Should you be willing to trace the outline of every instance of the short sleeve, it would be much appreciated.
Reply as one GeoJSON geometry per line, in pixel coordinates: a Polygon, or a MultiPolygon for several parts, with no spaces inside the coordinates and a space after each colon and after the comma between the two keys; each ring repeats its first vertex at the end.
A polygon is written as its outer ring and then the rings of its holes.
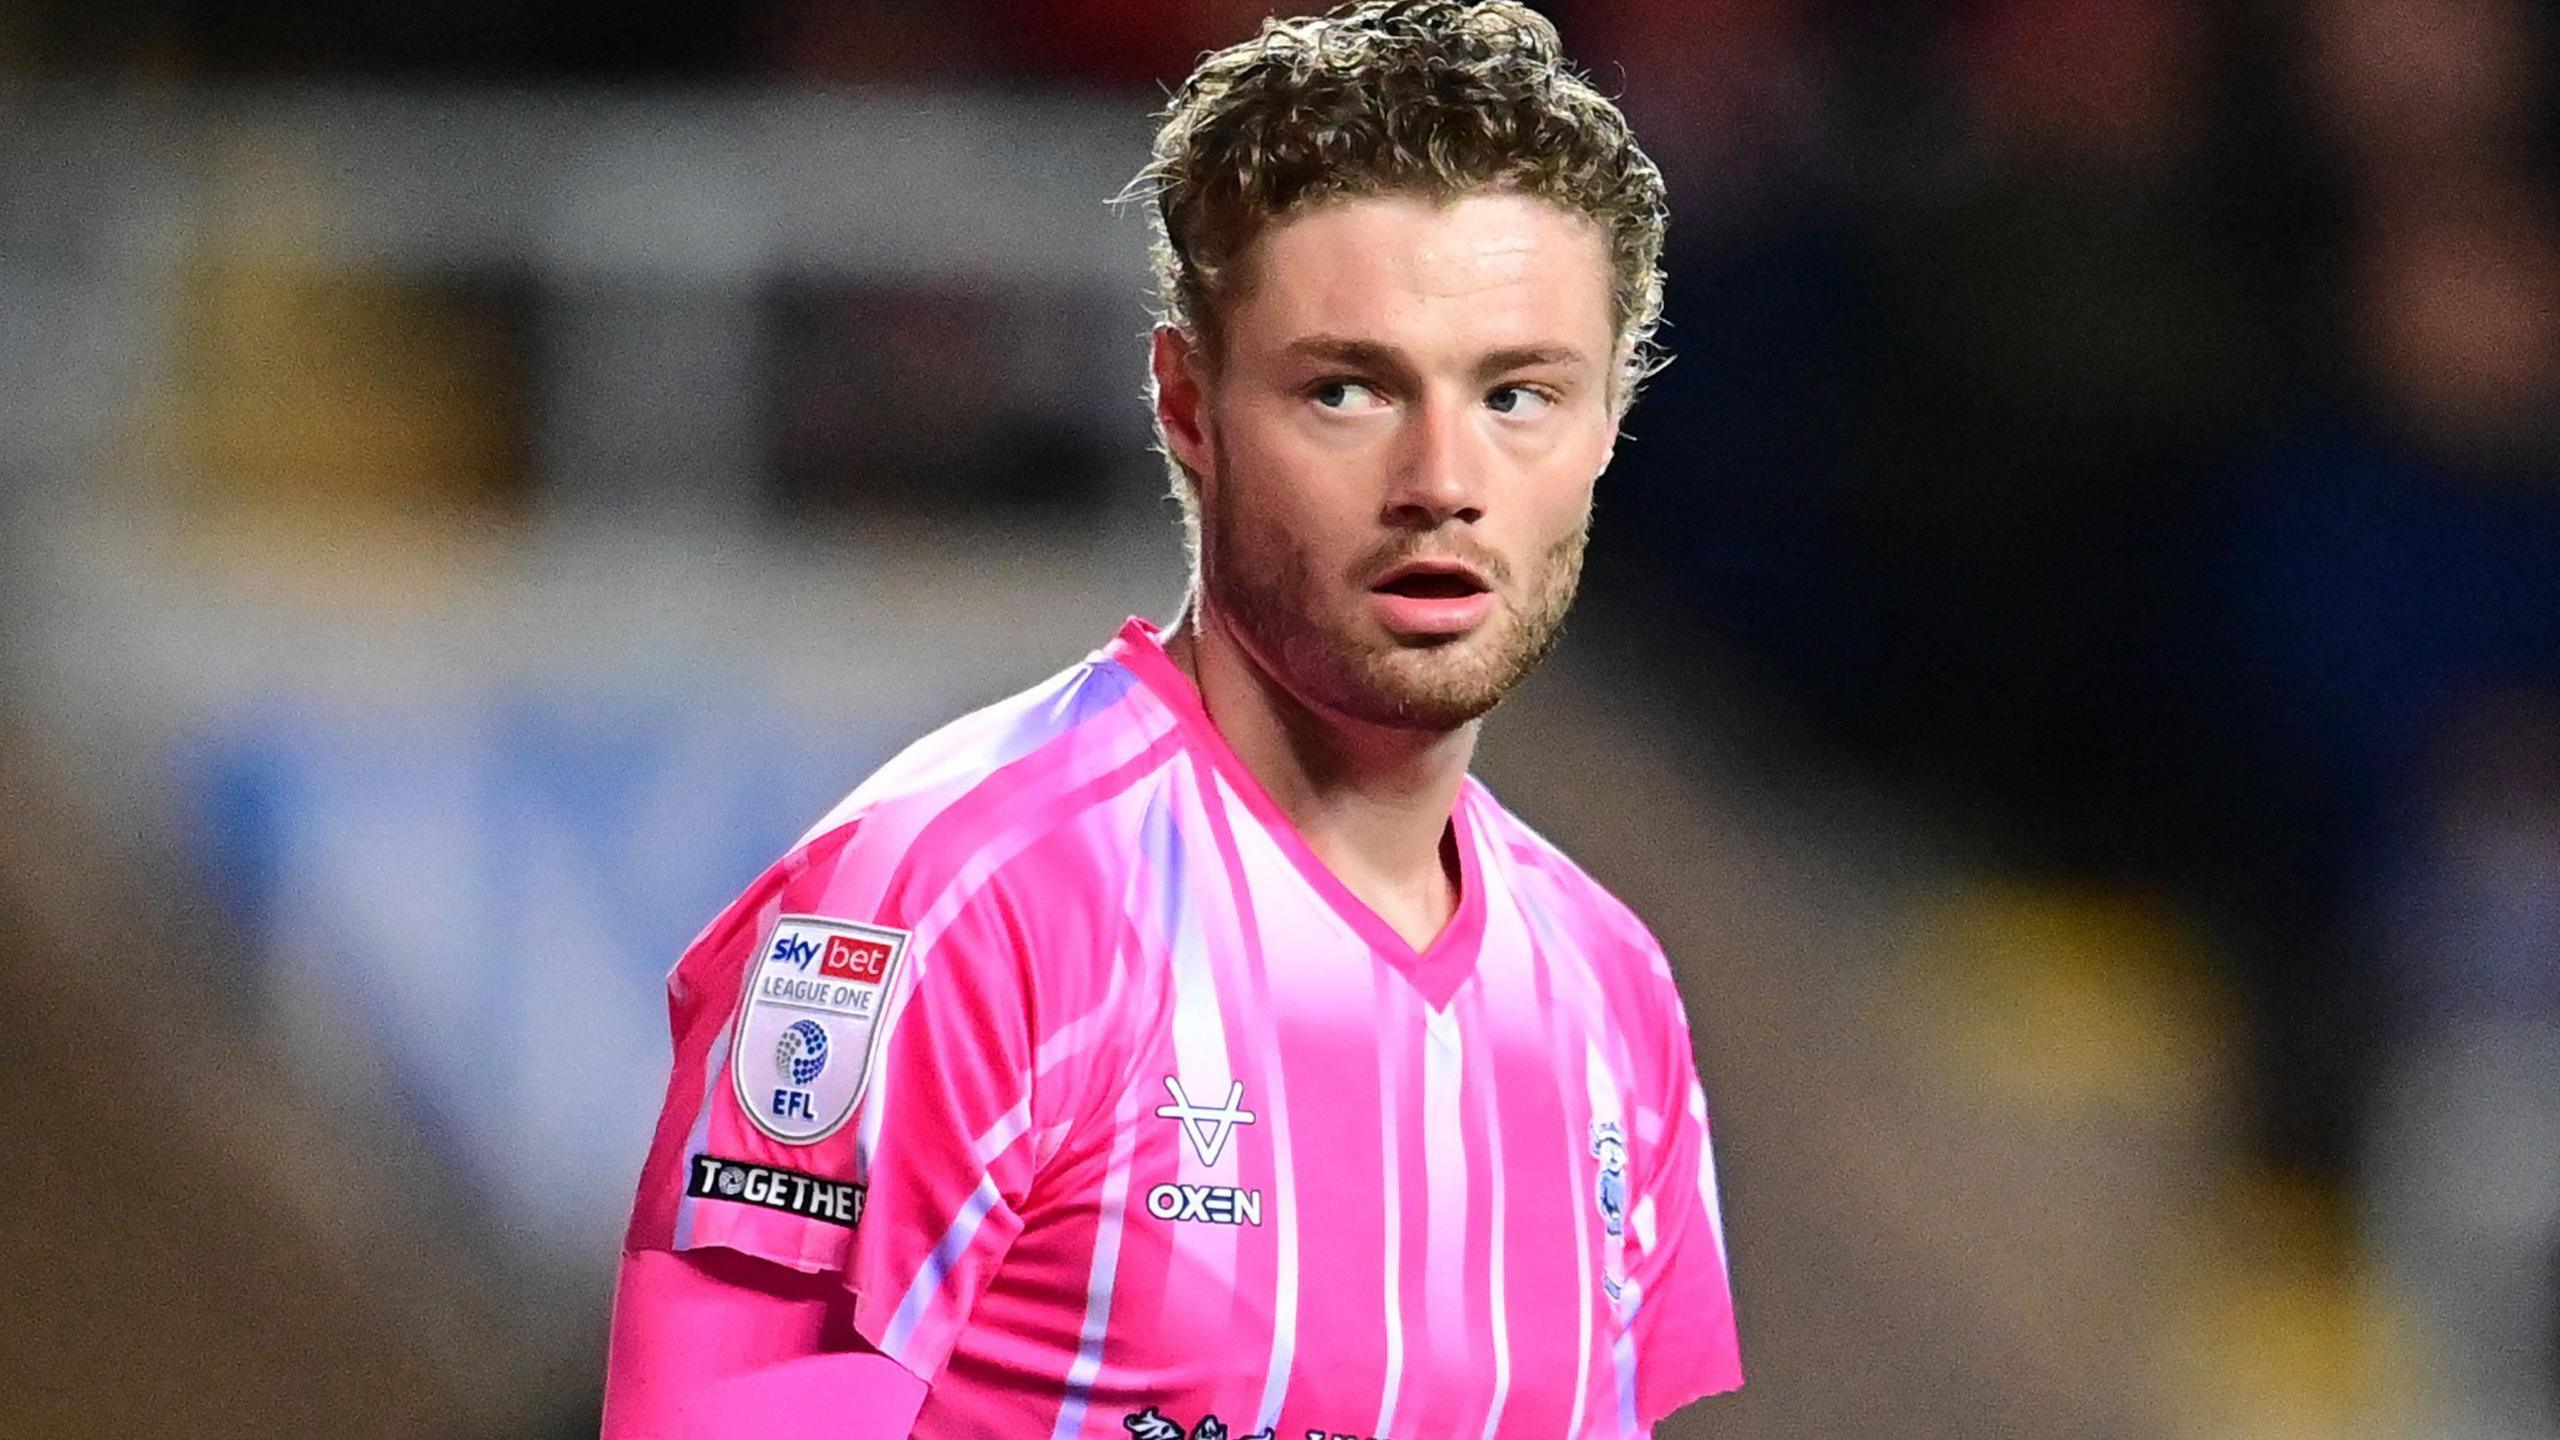
{"type": "Polygon", "coordinates": [[[1743,1377],[1706,1097],[1699,1080],[1687,1024],[1665,969],[1660,1042],[1648,1106],[1661,1125],[1654,1142],[1637,1156],[1637,1191],[1629,1219],[1634,1251],[1629,1272],[1637,1299],[1631,1329],[1636,1362],[1638,1412],[1648,1425],[1698,1397],[1738,1389],[1743,1377]]]}
{"type": "Polygon", "coordinates": [[[808,1272],[837,1274],[855,1294],[854,1325],[864,1340],[922,1378],[934,1380],[968,1314],[1018,1233],[1034,1166],[1028,1138],[1034,1025],[1026,957],[1001,884],[940,882],[849,832],[823,838],[776,869],[698,940],[669,980],[677,1062],[631,1228],[631,1249],[725,1247],[808,1272]]]}

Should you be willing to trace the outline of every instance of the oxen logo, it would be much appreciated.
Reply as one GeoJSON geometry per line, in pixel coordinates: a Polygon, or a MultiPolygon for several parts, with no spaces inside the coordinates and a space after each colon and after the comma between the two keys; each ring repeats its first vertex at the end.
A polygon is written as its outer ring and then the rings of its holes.
{"type": "MultiPolygon", "coordinates": [[[[1146,1211],[1156,1219],[1227,1225],[1262,1225],[1264,1200],[1260,1190],[1207,1180],[1159,1183],[1146,1192],[1146,1211]]],[[[1256,1114],[1242,1107],[1243,1084],[1230,1080],[1223,1105],[1194,1103],[1177,1077],[1167,1076],[1163,1079],[1172,1102],[1155,1110],[1157,1117],[1175,1120],[1201,1167],[1216,1167],[1238,1127],[1256,1122],[1256,1114]]]]}
{"type": "Polygon", "coordinates": [[[1194,1105],[1176,1076],[1166,1076],[1163,1081],[1174,1102],[1158,1108],[1155,1115],[1179,1121],[1202,1165],[1215,1165],[1236,1126],[1255,1123],[1256,1115],[1241,1108],[1244,1087],[1240,1081],[1230,1081],[1224,1106],[1194,1105]]]}

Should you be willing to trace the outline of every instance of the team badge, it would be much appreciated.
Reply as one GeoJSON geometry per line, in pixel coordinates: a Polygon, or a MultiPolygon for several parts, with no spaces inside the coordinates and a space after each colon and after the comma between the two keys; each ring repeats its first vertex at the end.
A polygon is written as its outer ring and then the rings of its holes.
{"type": "Polygon", "coordinates": [[[1621,1127],[1614,1121],[1594,1122],[1591,1130],[1590,1151],[1598,1163],[1596,1197],[1607,1234],[1614,1238],[1624,1233],[1626,1189],[1626,1148],[1621,1127]]]}
{"type": "Polygon", "coordinates": [[[910,937],[905,931],[856,922],[805,916],[782,916],[749,969],[747,992],[732,1050],[732,1072],[738,1101],[754,1124],[767,1135],[789,1144],[813,1144],[842,1126],[862,1097],[887,1002],[910,937]]]}

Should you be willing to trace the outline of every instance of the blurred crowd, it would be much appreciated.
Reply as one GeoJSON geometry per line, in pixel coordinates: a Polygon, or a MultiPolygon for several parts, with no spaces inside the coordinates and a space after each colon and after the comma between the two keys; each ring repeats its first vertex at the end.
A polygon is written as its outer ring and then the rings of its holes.
{"type": "MultiPolygon", "coordinates": [[[[1708,703],[1746,702],[1794,744],[1951,830],[2014,883],[2117,897],[2235,993],[2253,1149],[2387,1280],[2453,1378],[2441,1435],[2560,1434],[2560,18],[2524,0],[1580,0],[1551,5],[1573,50],[1623,101],[1673,189],[1666,371],[1651,383],[1602,495],[1586,628],[1620,633],[1708,703]]],[[[0,20],[0,63],[116,84],[201,80],[1124,92],[1135,134],[1148,96],[1260,20],[1260,0],[788,0],[756,5],[145,0],[115,8],[39,2],[0,20]]],[[[1021,308],[972,290],[813,285],[771,297],[773,405],[756,508],[799,524],[896,522],[998,508],[1072,525],[1119,502],[1133,475],[1130,438],[1047,401],[1006,402],[1030,364],[1137,416],[1134,337],[1056,343],[1096,315],[1021,308]]],[[[327,361],[349,406],[419,405],[402,444],[353,465],[309,419],[291,487],[431,490],[502,516],[541,508],[541,462],[525,432],[525,297],[465,276],[432,297],[333,293],[448,360],[431,402],[350,354],[327,361]]],[[[276,475],[277,410],[229,389],[187,421],[202,472],[276,475]]],[[[216,274],[197,293],[206,365],[281,301],[216,274]]]]}

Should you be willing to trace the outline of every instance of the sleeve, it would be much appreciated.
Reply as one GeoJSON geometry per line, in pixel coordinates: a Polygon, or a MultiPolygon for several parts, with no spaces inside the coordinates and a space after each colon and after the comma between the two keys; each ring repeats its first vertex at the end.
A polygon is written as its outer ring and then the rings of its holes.
{"type": "Polygon", "coordinates": [[[644,1170],[627,1249],[685,1252],[717,1246],[834,1279],[853,1293],[852,1326],[862,1341],[929,1383],[1018,1232],[1035,1165],[1029,1140],[1034,1020],[1026,950],[1003,886],[985,875],[967,883],[914,862],[910,845],[869,844],[853,828],[816,840],[765,878],[695,942],[669,981],[677,1054],[651,1160],[644,1170]]]}
{"type": "Polygon", "coordinates": [[[652,1250],[625,1255],[617,1278],[601,1425],[602,1440],[690,1440],[742,1434],[788,1433],[809,1440],[905,1440],[926,1396],[925,1384],[889,1358],[866,1349],[830,1347],[835,1315],[849,1297],[826,1277],[802,1274],[721,1250],[703,1250],[684,1255],[652,1250]]]}
{"type": "Polygon", "coordinates": [[[1637,1299],[1631,1332],[1636,1359],[1638,1413],[1648,1425],[1698,1397],[1739,1389],[1743,1376],[1705,1092],[1699,1080],[1687,1021],[1666,963],[1659,967],[1657,1042],[1647,1104],[1655,1123],[1634,1158],[1634,1201],[1628,1220],[1634,1251],[1629,1271],[1637,1299]]]}

